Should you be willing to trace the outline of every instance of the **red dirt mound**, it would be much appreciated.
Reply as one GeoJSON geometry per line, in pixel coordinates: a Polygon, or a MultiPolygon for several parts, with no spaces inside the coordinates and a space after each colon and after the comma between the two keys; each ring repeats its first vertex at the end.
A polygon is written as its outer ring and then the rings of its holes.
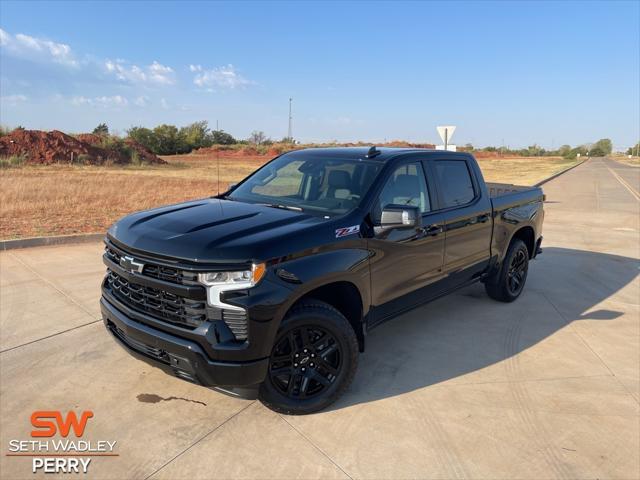
{"type": "MultiPolygon", "coordinates": [[[[56,163],[77,163],[97,165],[102,165],[107,163],[124,164],[131,164],[131,157],[127,152],[117,148],[103,147],[103,138],[92,134],[86,134],[80,135],[76,138],[55,130],[50,132],[31,130],[16,129],[8,135],[0,137],[0,156],[23,155],[27,157],[26,164],[41,164],[48,165],[56,163]]],[[[150,163],[166,163],[133,141],[132,144],[126,143],[139,154],[142,161],[150,163]]]]}
{"type": "Polygon", "coordinates": [[[49,164],[59,162],[71,163],[73,159],[77,161],[80,156],[98,157],[101,153],[93,147],[63,133],[58,131],[45,132],[41,131],[16,129],[8,135],[0,137],[0,155],[4,156],[17,155],[24,155],[28,157],[27,164],[49,164]]]}
{"type": "Polygon", "coordinates": [[[138,153],[140,160],[146,163],[161,164],[166,164],[167,162],[156,155],[141,144],[132,139],[128,138],[124,141],[129,147],[138,153]]]}
{"type": "Polygon", "coordinates": [[[93,146],[99,146],[102,144],[104,137],[100,135],[89,133],[84,133],[82,134],[78,134],[73,136],[78,140],[89,144],[93,146]]]}

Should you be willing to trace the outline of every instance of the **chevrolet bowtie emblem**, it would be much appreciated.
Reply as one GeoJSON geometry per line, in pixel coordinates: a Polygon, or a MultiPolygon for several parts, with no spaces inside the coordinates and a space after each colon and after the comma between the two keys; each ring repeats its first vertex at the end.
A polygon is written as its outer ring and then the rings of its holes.
{"type": "Polygon", "coordinates": [[[120,266],[129,271],[134,272],[142,273],[144,268],[144,263],[135,261],[135,259],[129,256],[122,256],[120,259],[120,266]]]}

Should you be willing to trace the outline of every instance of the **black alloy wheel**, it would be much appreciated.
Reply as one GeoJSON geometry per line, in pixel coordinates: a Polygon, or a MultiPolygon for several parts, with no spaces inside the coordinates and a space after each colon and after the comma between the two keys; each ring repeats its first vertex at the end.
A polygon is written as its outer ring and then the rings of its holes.
{"type": "Polygon", "coordinates": [[[343,356],[340,345],[334,336],[323,328],[315,326],[302,326],[288,331],[277,340],[274,348],[269,369],[270,380],[281,393],[292,399],[305,399],[319,395],[329,387],[336,379],[339,374],[343,364],[342,360],[343,356]]]}
{"type": "Polygon", "coordinates": [[[306,414],[316,412],[325,408],[337,400],[347,389],[354,378],[357,367],[359,351],[358,341],[354,329],[344,315],[329,304],[313,299],[303,301],[291,308],[282,321],[273,346],[265,379],[260,387],[259,397],[262,403],[269,408],[280,413],[291,414],[306,414]]]}
{"type": "Polygon", "coordinates": [[[518,239],[514,239],[509,246],[503,262],[499,270],[493,273],[490,277],[485,280],[485,288],[488,295],[493,299],[504,302],[511,302],[517,299],[522,292],[527,278],[529,261],[529,250],[522,240],[518,239]]]}
{"type": "Polygon", "coordinates": [[[512,295],[518,295],[524,286],[524,281],[526,277],[528,258],[526,250],[519,249],[512,258],[509,266],[508,275],[508,287],[512,295]]]}

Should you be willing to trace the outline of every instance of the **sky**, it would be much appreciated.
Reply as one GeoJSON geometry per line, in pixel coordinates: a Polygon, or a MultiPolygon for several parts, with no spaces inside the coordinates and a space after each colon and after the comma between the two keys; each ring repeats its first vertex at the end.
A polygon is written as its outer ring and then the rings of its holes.
{"type": "Polygon", "coordinates": [[[617,148],[626,148],[640,139],[640,2],[357,2],[34,2],[1,0],[0,5],[0,124],[35,129],[86,132],[102,122],[123,135],[132,126],[153,127],[164,122],[180,126],[203,119],[241,139],[258,129],[277,140],[287,135],[289,98],[293,98],[293,138],[302,141],[382,141],[394,139],[438,143],[436,125],[456,125],[452,143],[520,147],[535,144],[548,148],[592,142],[608,136],[617,148]]]}

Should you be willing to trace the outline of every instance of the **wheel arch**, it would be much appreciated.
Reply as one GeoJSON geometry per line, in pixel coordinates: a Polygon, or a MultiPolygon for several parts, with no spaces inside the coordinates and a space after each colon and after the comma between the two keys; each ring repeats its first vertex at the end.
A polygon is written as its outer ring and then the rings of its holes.
{"type": "Polygon", "coordinates": [[[535,256],[536,243],[534,227],[527,225],[516,230],[511,237],[509,243],[509,247],[515,239],[519,239],[523,241],[527,248],[530,260],[535,256]]]}
{"type": "Polygon", "coordinates": [[[339,280],[315,286],[307,291],[301,292],[289,303],[283,316],[295,306],[303,302],[314,300],[318,300],[330,305],[340,312],[347,320],[353,329],[356,335],[360,352],[363,352],[365,347],[363,317],[364,319],[362,294],[356,285],[352,282],[344,280],[339,280]]]}

